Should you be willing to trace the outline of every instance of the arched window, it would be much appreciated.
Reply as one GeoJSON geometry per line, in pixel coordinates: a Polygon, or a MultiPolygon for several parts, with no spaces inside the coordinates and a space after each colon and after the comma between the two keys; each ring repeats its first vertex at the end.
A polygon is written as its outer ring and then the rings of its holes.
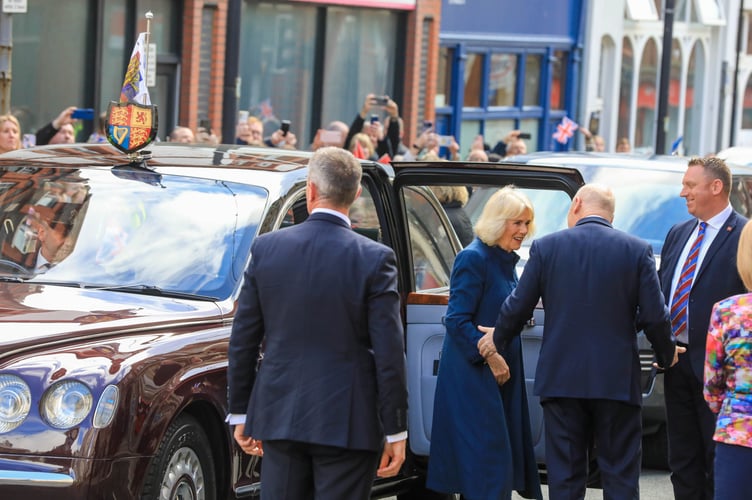
{"type": "Polygon", "coordinates": [[[632,106],[632,83],[634,75],[634,53],[632,45],[628,38],[624,37],[622,44],[622,63],[621,67],[619,104],[618,113],[618,117],[617,140],[621,138],[630,136],[630,114],[632,106]]]}
{"type": "Polygon", "coordinates": [[[657,85],[658,63],[658,52],[655,40],[651,38],[647,42],[644,48],[640,65],[637,104],[637,110],[634,137],[634,148],[652,148],[654,143],[655,129],[655,117],[657,109],[657,85]]]}
{"type": "Polygon", "coordinates": [[[703,47],[700,41],[696,41],[690,54],[687,73],[687,84],[685,102],[685,111],[683,136],[684,138],[684,151],[685,155],[702,153],[699,149],[700,145],[701,102],[702,94],[702,76],[705,72],[705,60],[703,47]]]}

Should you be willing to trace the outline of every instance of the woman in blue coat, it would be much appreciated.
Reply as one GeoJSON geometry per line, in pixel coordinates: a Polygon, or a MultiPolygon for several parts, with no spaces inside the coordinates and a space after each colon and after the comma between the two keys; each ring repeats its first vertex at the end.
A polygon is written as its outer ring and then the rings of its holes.
{"type": "Polygon", "coordinates": [[[435,396],[427,484],[427,488],[444,493],[460,493],[466,500],[488,500],[509,499],[515,490],[525,498],[542,498],[538,473],[533,448],[524,378],[520,337],[516,337],[502,356],[495,354],[485,359],[478,353],[477,342],[482,336],[476,325],[495,324],[501,304],[517,283],[516,264],[520,257],[514,252],[532,232],[534,211],[528,198],[511,185],[497,191],[488,201],[475,227],[477,237],[457,255],[451,276],[450,293],[446,322],[447,333],[442,350],[435,396]]]}

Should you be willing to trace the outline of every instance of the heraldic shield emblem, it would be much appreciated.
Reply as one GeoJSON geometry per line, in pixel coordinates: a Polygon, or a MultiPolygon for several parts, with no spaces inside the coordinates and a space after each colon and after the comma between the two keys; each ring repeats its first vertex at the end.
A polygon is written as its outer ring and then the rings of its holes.
{"type": "Polygon", "coordinates": [[[151,143],[156,138],[158,118],[156,105],[144,105],[131,101],[129,102],[110,102],[108,109],[108,116],[106,133],[108,141],[114,146],[123,152],[129,154],[134,153],[151,143]]]}

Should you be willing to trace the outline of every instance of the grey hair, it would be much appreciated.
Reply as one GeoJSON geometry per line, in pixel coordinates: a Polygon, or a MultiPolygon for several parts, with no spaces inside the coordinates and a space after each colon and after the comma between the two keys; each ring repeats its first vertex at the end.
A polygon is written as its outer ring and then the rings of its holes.
{"type": "Polygon", "coordinates": [[[323,147],[316,151],[309,162],[308,181],[315,185],[320,196],[336,206],[345,208],[350,206],[356,198],[360,186],[362,175],[362,167],[358,161],[351,152],[337,147],[323,147]]]}

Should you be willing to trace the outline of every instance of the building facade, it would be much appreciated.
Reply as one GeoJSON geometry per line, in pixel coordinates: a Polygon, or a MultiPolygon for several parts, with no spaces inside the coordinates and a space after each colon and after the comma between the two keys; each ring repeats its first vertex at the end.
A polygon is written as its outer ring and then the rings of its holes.
{"type": "MultiPolygon", "coordinates": [[[[391,95],[399,104],[408,125],[412,116],[424,110],[437,55],[440,0],[68,0],[64,2],[29,0],[27,13],[13,15],[11,111],[19,117],[24,132],[34,132],[69,106],[94,108],[98,113],[106,111],[109,101],[117,99],[130,54],[138,34],[146,30],[145,12],[152,11],[151,42],[156,48],[156,71],[150,90],[152,100],[159,108],[159,136],[163,141],[174,126],[210,125],[216,132],[223,129],[223,113],[245,111],[262,117],[271,131],[283,118],[289,120],[302,148],[308,145],[320,125],[334,120],[351,121],[369,92],[391,95]],[[240,16],[238,44],[228,43],[228,16],[240,16]],[[228,60],[237,60],[237,77],[227,78],[228,60]]],[[[83,141],[94,124],[85,123],[77,138],[83,141]]]]}
{"type": "Polygon", "coordinates": [[[476,135],[481,134],[490,146],[515,128],[531,135],[527,142],[529,150],[548,150],[562,148],[551,136],[564,116],[573,118],[578,106],[586,0],[530,0],[520,3],[500,2],[496,0],[443,0],[441,17],[440,56],[437,71],[435,100],[436,126],[441,133],[456,136],[464,156],[476,135]]]}

